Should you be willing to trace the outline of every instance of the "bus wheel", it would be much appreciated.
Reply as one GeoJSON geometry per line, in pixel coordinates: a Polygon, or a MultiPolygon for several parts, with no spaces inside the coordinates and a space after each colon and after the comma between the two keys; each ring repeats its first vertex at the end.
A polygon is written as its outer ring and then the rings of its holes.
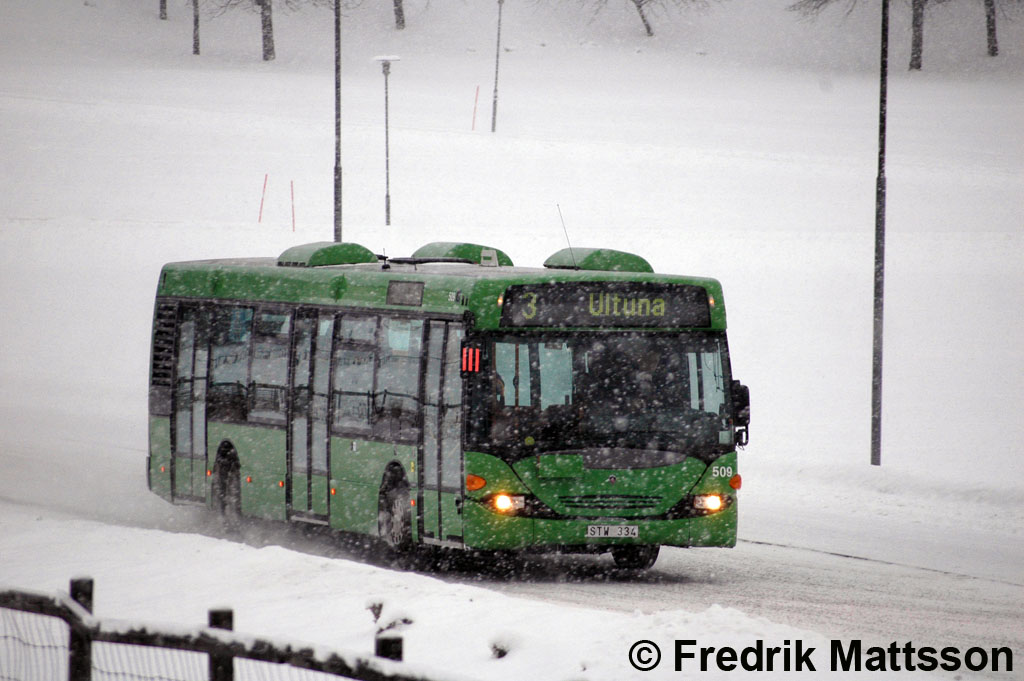
{"type": "Polygon", "coordinates": [[[645,545],[643,546],[617,546],[612,548],[611,553],[616,566],[621,569],[640,570],[644,570],[650,568],[655,562],[658,556],[660,548],[658,545],[645,545]]]}
{"type": "Polygon", "coordinates": [[[224,457],[217,460],[217,472],[213,491],[215,508],[220,514],[226,528],[232,531],[239,529],[241,525],[241,493],[240,470],[238,462],[229,457],[224,457]]]}
{"type": "Polygon", "coordinates": [[[396,553],[403,553],[411,549],[412,541],[411,514],[408,485],[403,481],[388,484],[382,491],[379,498],[378,523],[378,529],[379,535],[390,550],[396,553]]]}

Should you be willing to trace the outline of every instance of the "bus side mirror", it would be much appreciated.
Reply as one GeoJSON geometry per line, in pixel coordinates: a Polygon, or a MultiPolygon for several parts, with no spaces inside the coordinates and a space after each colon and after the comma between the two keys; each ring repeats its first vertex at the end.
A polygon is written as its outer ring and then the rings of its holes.
{"type": "Polygon", "coordinates": [[[749,425],[750,419],[750,401],[749,388],[737,380],[733,380],[731,384],[731,393],[733,412],[736,424],[744,428],[749,425]]]}

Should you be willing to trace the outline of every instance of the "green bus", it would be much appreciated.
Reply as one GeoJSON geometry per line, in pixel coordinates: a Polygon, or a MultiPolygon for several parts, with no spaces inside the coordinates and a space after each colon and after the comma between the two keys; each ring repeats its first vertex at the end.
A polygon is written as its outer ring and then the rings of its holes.
{"type": "Polygon", "coordinates": [[[246,517],[315,524],[380,538],[397,554],[423,545],[477,551],[609,552],[621,569],[645,569],[655,562],[660,546],[735,546],[737,527],[737,447],[747,443],[750,392],[731,376],[722,288],[714,279],[656,274],[640,256],[609,249],[563,249],[538,268],[519,268],[497,248],[467,243],[429,243],[407,257],[383,257],[356,243],[319,242],[289,248],[277,258],[226,259],[166,264],[161,271],[154,310],[149,401],[148,486],[171,503],[208,505],[235,523],[246,517]]]}

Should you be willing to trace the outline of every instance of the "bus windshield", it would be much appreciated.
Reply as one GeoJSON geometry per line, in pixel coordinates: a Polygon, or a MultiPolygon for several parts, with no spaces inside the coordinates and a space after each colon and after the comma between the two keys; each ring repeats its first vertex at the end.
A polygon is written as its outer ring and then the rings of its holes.
{"type": "Polygon", "coordinates": [[[535,338],[513,337],[498,338],[484,345],[482,369],[470,383],[467,438],[470,447],[511,459],[543,452],[619,449],[653,453],[656,461],[680,460],[685,456],[711,457],[734,448],[734,438],[728,358],[724,334],[579,333],[535,338]]]}

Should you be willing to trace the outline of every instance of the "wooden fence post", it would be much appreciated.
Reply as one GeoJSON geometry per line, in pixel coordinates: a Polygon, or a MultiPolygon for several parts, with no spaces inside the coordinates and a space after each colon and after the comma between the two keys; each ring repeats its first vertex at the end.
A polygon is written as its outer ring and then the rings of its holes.
{"type": "MultiPolygon", "coordinates": [[[[69,646],[68,677],[69,681],[90,681],[92,668],[91,655],[91,637],[87,628],[83,622],[77,620],[69,625],[69,646]]],[[[69,591],[71,598],[80,605],[88,612],[92,612],[93,603],[94,583],[92,579],[87,577],[71,579],[69,591]]]]}
{"type": "MultiPolygon", "coordinates": [[[[209,681],[233,681],[233,656],[209,653],[209,681]]],[[[229,631],[233,630],[233,611],[229,609],[214,609],[209,611],[208,618],[208,624],[210,628],[222,629],[229,631]]]]}
{"type": "Polygon", "coordinates": [[[380,633],[375,640],[375,655],[387,659],[397,661],[402,661],[403,657],[403,639],[400,635],[392,634],[385,635],[380,633]]]}

